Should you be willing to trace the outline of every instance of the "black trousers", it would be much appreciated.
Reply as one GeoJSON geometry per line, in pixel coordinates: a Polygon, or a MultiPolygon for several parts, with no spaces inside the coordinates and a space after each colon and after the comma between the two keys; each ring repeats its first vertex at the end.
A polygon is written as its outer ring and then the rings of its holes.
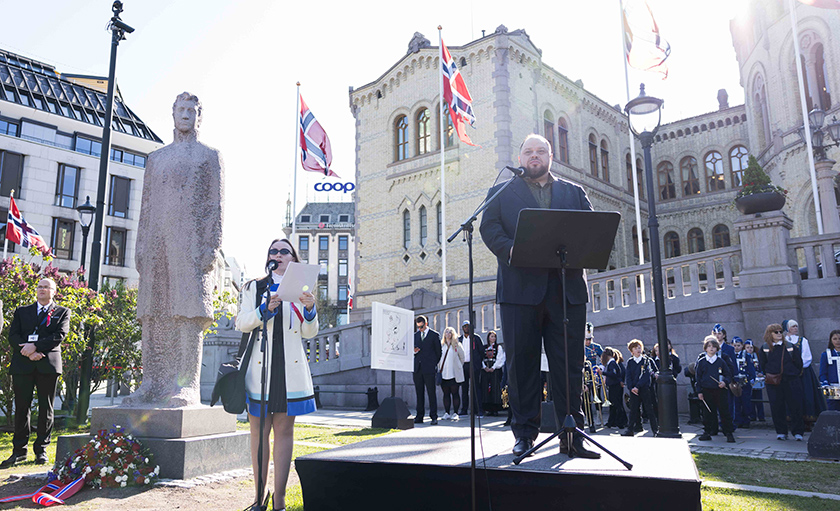
{"type": "Polygon", "coordinates": [[[37,390],[38,402],[38,421],[36,431],[36,437],[32,450],[37,454],[43,453],[50,442],[54,419],[54,400],[56,395],[58,374],[43,374],[35,372],[28,374],[12,374],[15,410],[15,429],[13,437],[13,453],[17,455],[26,455],[31,430],[30,417],[30,412],[33,396],[33,391],[37,390]]]}
{"type": "Polygon", "coordinates": [[[459,384],[453,379],[444,379],[441,384],[441,388],[443,392],[443,401],[444,409],[447,414],[450,413],[450,406],[453,414],[458,414],[460,405],[459,388],[459,384]]]}
{"type": "Polygon", "coordinates": [[[627,417],[624,405],[624,398],[623,400],[624,388],[619,384],[618,384],[608,386],[608,398],[611,404],[609,408],[609,418],[606,425],[621,428],[625,428],[627,425],[627,417]]]}
{"type": "MultiPolygon", "coordinates": [[[[511,427],[515,437],[535,439],[539,432],[542,388],[540,374],[541,347],[544,343],[549,364],[551,384],[557,424],[562,424],[566,413],[566,360],[564,352],[563,317],[563,295],[559,277],[556,272],[551,272],[546,295],[541,303],[535,306],[511,304],[501,304],[502,327],[505,346],[509,402],[513,417],[511,427]]],[[[584,419],[581,407],[582,375],[584,360],[584,331],[586,319],[586,304],[573,305],[567,305],[568,329],[569,409],[577,427],[583,429],[584,419]]]]}
{"type": "Polygon", "coordinates": [[[429,415],[432,420],[437,419],[437,400],[435,380],[435,373],[427,374],[420,372],[414,372],[413,376],[416,394],[417,409],[416,418],[422,419],[425,415],[425,394],[428,393],[429,399],[429,415]]]}
{"type": "Polygon", "coordinates": [[[802,410],[804,397],[801,379],[797,376],[791,376],[783,375],[781,385],[766,385],[773,423],[777,434],[787,434],[788,430],[787,414],[789,413],[791,420],[790,429],[792,434],[804,434],[805,428],[802,410]]]}
{"type": "Polygon", "coordinates": [[[709,435],[713,436],[718,433],[718,414],[720,417],[720,423],[724,434],[731,434],[734,430],[732,418],[729,409],[729,396],[730,392],[728,388],[723,388],[715,387],[713,388],[702,388],[703,399],[709,407],[704,413],[704,432],[709,435]]]}
{"type": "MultiPolygon", "coordinates": [[[[463,368],[465,381],[460,384],[461,390],[461,410],[459,413],[462,415],[466,415],[470,407],[469,392],[471,381],[478,385],[478,379],[480,368],[478,360],[476,363],[477,372],[473,375],[475,379],[471,379],[469,362],[464,362],[463,368]]],[[[479,403],[477,388],[476,389],[472,409],[476,410],[476,414],[481,414],[481,408],[478,403],[479,403]]]]}
{"type": "Polygon", "coordinates": [[[648,417],[650,424],[650,428],[653,433],[658,433],[658,422],[657,417],[653,409],[652,390],[648,387],[638,388],[638,396],[631,391],[629,394],[630,399],[629,404],[630,412],[629,417],[628,428],[635,428],[637,424],[641,426],[640,405],[641,405],[648,417]]]}

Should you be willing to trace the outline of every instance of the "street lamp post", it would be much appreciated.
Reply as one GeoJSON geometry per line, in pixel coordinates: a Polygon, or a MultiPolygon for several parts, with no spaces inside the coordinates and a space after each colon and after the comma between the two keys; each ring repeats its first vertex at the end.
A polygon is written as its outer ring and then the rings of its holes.
{"type": "MultiPolygon", "coordinates": [[[[808,115],[809,124],[811,129],[811,137],[814,160],[815,160],[814,168],[816,176],[816,183],[815,192],[819,194],[820,214],[824,234],[840,232],[840,218],[837,213],[837,199],[835,195],[835,178],[837,174],[833,169],[836,162],[827,156],[827,149],[836,146],[840,145],[840,122],[834,117],[826,126],[822,126],[826,120],[825,112],[819,108],[814,108],[808,115]]],[[[805,143],[805,126],[800,126],[798,132],[801,139],[805,143]]]]}
{"type": "MultiPolygon", "coordinates": [[[[832,120],[827,126],[823,127],[825,120],[825,112],[819,108],[815,108],[809,112],[808,117],[812,133],[812,144],[814,155],[817,161],[822,161],[829,160],[826,153],[828,148],[840,145],[840,124],[835,115],[832,120]],[[828,134],[833,143],[826,143],[826,134],[828,134]]],[[[799,126],[798,133],[803,143],[805,140],[805,130],[804,126],[799,126]]]]}
{"type": "MultiPolygon", "coordinates": [[[[87,242],[90,226],[97,208],[90,203],[90,197],[87,195],[85,203],[77,207],[76,209],[78,213],[82,231],[83,239],[81,259],[80,264],[80,268],[84,269],[86,261],[87,242]]],[[[80,279],[84,280],[84,274],[82,274],[80,279]]]]}
{"type": "Polygon", "coordinates": [[[651,145],[661,122],[661,108],[664,100],[646,95],[643,83],[640,88],[640,95],[628,103],[625,108],[631,129],[643,147],[649,215],[648,225],[649,229],[653,289],[655,305],[655,312],[660,360],[659,375],[657,379],[657,388],[659,408],[659,436],[670,438],[679,438],[680,434],[677,413],[676,381],[671,363],[667,334],[660,248],[659,223],[656,215],[651,156],[651,145]]]}

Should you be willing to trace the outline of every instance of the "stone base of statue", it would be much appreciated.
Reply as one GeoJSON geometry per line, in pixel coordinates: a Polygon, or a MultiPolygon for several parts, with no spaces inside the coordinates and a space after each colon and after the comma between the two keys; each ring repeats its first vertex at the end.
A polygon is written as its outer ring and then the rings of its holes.
{"type": "MultiPolygon", "coordinates": [[[[142,408],[98,407],[92,409],[91,432],[120,426],[133,435],[154,454],[155,463],[160,466],[160,477],[174,479],[188,479],[208,474],[250,467],[250,433],[246,431],[236,431],[236,417],[227,413],[220,407],[210,407],[202,405],[182,408],[142,408]]],[[[66,456],[86,444],[92,435],[62,435],[58,440],[56,459],[60,461],[66,456]]]]}

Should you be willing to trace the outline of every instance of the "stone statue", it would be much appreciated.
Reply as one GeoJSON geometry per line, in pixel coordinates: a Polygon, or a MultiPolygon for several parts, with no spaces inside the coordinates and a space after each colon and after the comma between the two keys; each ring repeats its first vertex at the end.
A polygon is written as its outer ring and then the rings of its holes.
{"type": "Polygon", "coordinates": [[[409,43],[408,48],[408,53],[415,53],[419,52],[422,48],[429,48],[431,45],[430,41],[422,34],[419,32],[415,32],[412,38],[409,43]]]}
{"type": "Polygon", "coordinates": [[[218,285],[213,270],[222,243],[224,172],[222,158],[218,151],[199,142],[197,129],[201,122],[202,109],[199,98],[184,91],[173,104],[174,142],[149,155],[145,171],[136,248],[136,264],[140,275],[137,314],[142,326],[142,349],[143,381],[138,390],[123,401],[123,407],[149,406],[165,408],[200,405],[200,375],[203,333],[213,321],[213,294],[218,285]]]}

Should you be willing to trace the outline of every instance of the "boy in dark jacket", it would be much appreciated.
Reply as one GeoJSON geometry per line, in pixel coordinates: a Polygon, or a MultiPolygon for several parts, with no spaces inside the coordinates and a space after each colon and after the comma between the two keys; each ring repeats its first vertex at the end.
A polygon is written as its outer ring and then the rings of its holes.
{"type": "Polygon", "coordinates": [[[634,339],[627,344],[632,356],[627,363],[625,387],[630,390],[630,415],[627,429],[623,432],[621,436],[634,436],[633,425],[640,420],[639,413],[640,404],[642,405],[649,419],[652,433],[656,436],[658,432],[658,420],[652,404],[651,386],[652,382],[653,363],[651,359],[643,354],[644,346],[640,340],[634,339]]]}
{"type": "Polygon", "coordinates": [[[732,373],[728,363],[724,362],[718,355],[720,345],[714,336],[708,336],[704,341],[704,350],[706,354],[697,362],[696,371],[696,391],[700,400],[705,402],[707,409],[704,415],[704,433],[698,439],[702,441],[712,441],[712,436],[717,434],[718,428],[718,413],[727,442],[734,443],[732,418],[729,412],[727,386],[732,380],[732,373]]]}

